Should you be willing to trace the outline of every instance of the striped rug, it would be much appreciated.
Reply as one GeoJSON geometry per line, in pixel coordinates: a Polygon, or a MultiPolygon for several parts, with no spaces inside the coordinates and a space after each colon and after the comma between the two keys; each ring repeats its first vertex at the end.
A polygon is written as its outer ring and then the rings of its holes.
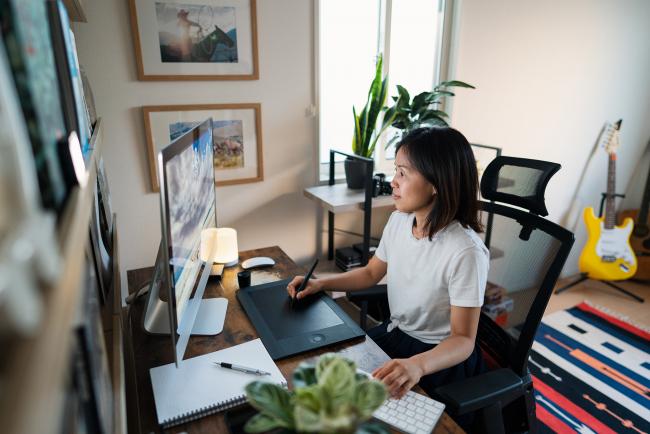
{"type": "Polygon", "coordinates": [[[650,432],[650,333],[589,304],[583,303],[570,309],[556,312],[544,318],[536,336],[531,353],[529,367],[533,377],[540,432],[581,433],[631,433],[638,434],[650,432]]]}

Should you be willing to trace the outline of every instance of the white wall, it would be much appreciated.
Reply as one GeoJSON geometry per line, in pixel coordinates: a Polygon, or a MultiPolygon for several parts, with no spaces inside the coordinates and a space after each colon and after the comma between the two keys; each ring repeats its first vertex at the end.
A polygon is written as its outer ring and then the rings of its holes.
{"type": "MultiPolygon", "coordinates": [[[[533,1],[509,0],[487,1],[479,0],[462,0],[459,4],[458,26],[456,30],[454,70],[450,76],[474,84],[477,90],[460,91],[453,104],[453,125],[465,134],[471,142],[502,146],[506,155],[543,159],[560,163],[562,168],[551,181],[547,190],[547,205],[551,220],[565,222],[578,181],[599,131],[605,120],[624,119],[617,168],[617,191],[622,193],[633,182],[631,176],[650,136],[650,2],[643,0],[614,1],[610,0],[533,1]]],[[[579,194],[580,206],[598,206],[601,192],[606,189],[607,154],[599,149],[591,163],[579,194]]],[[[576,273],[578,255],[587,237],[579,220],[574,248],[565,268],[565,274],[576,273]]]]}
{"type": "Polygon", "coordinates": [[[258,102],[262,105],[262,132],[265,181],[259,183],[217,188],[219,226],[233,226],[238,230],[240,250],[279,244],[292,257],[301,260],[316,253],[316,207],[302,195],[302,188],[313,184],[316,179],[313,162],[316,156],[314,119],[306,114],[306,108],[313,103],[313,74],[312,9],[311,2],[292,0],[257,1],[258,19],[260,80],[256,81],[142,82],[137,80],[133,42],[126,0],[102,1],[88,1],[88,23],[74,24],[80,60],[85,68],[94,92],[98,114],[103,118],[105,133],[104,151],[114,207],[118,217],[121,268],[125,270],[152,265],[160,236],[158,195],[150,192],[144,128],[141,106],[163,104],[258,102]]]}
{"type": "MultiPolygon", "coordinates": [[[[257,0],[258,18],[260,80],[247,82],[138,82],[127,0],[88,1],[88,23],[75,24],[79,54],[94,91],[98,113],[103,117],[105,129],[105,156],[121,242],[120,253],[122,271],[153,264],[159,236],[158,196],[150,191],[141,105],[167,104],[261,102],[265,182],[217,188],[219,225],[236,227],[242,250],[277,244],[301,264],[323,247],[317,207],[301,195],[304,187],[315,184],[317,154],[315,120],[307,115],[307,108],[313,101],[313,24],[312,2],[301,0],[257,0]]],[[[459,92],[453,107],[454,124],[473,142],[503,146],[505,154],[559,161],[564,167],[550,183],[547,198],[552,220],[560,220],[567,210],[577,179],[603,121],[624,118],[618,185],[624,187],[650,134],[650,51],[649,2],[642,0],[621,2],[592,0],[561,2],[463,0],[460,9],[453,77],[475,84],[478,90],[459,92]]],[[[581,193],[587,203],[595,203],[605,186],[605,154],[598,152],[581,193]]],[[[360,213],[337,217],[337,227],[360,231],[360,213]]],[[[379,212],[373,224],[378,235],[386,212],[379,212]]],[[[576,252],[581,248],[585,235],[579,231],[576,252]]]]}

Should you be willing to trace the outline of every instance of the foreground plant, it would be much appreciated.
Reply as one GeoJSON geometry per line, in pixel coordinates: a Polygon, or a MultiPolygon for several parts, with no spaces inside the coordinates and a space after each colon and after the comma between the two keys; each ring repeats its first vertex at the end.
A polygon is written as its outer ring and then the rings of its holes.
{"type": "Polygon", "coordinates": [[[315,365],[302,362],[293,373],[293,391],[289,391],[278,385],[258,381],[248,384],[245,389],[248,401],[259,413],[250,419],[245,427],[247,433],[259,433],[277,429],[287,432],[300,432],[378,434],[390,432],[382,425],[368,422],[376,409],[380,407],[387,397],[387,392],[383,384],[357,372],[355,363],[332,354],[324,354],[315,365]]]}

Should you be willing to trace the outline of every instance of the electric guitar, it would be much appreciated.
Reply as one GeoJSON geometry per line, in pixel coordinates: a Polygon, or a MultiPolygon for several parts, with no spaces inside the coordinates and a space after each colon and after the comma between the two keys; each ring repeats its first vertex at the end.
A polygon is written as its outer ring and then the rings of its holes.
{"type": "Polygon", "coordinates": [[[599,217],[595,215],[593,207],[585,208],[583,215],[588,235],[588,240],[580,255],[579,264],[580,271],[587,274],[589,278],[601,280],[624,280],[632,277],[637,272],[637,260],[629,242],[630,235],[634,226],[632,218],[626,218],[621,226],[616,226],[615,203],[616,150],[619,146],[619,133],[621,121],[619,120],[615,125],[611,136],[605,145],[605,149],[609,156],[608,169],[607,192],[605,203],[605,217],[599,217]]]}
{"type": "Polygon", "coordinates": [[[637,256],[638,266],[637,271],[634,277],[641,280],[650,280],[650,222],[649,218],[650,200],[650,171],[647,178],[640,209],[638,210],[634,209],[622,211],[619,215],[619,221],[629,217],[635,220],[635,224],[630,241],[633,250],[637,256]]]}

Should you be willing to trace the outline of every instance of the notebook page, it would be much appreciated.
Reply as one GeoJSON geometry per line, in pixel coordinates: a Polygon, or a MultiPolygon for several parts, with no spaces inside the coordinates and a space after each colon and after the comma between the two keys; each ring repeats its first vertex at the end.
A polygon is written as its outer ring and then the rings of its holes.
{"type": "Polygon", "coordinates": [[[252,381],[266,381],[285,385],[286,381],[259,338],[248,342],[201,356],[183,360],[177,369],[173,363],[150,369],[150,374],[153,387],[156,410],[159,424],[167,423],[188,414],[224,404],[231,400],[239,398],[245,394],[244,387],[252,381]],[[259,376],[223,368],[214,364],[215,361],[233,363],[270,372],[271,375],[259,376]]]}

